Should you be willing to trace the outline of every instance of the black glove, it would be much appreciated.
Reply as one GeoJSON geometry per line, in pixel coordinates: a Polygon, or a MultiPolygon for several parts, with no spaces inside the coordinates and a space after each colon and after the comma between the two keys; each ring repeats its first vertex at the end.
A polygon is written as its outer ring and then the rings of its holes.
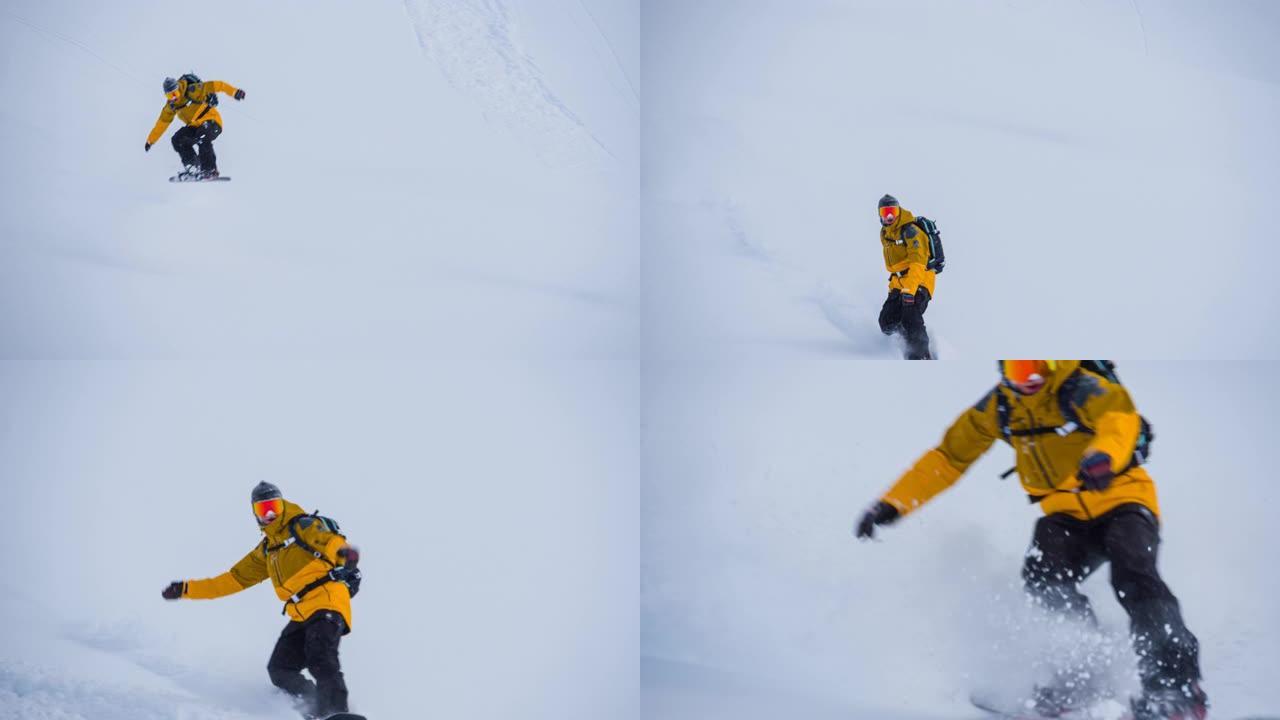
{"type": "Polygon", "coordinates": [[[151,143],[147,142],[144,147],[144,151],[149,151],[150,147],[152,146],[151,143]]]}
{"type": "Polygon", "coordinates": [[[348,564],[336,567],[329,572],[329,578],[337,582],[341,582],[347,585],[351,597],[354,597],[358,592],[362,577],[361,571],[353,565],[348,564]]]}
{"type": "Polygon", "coordinates": [[[233,96],[235,100],[239,101],[245,99],[245,93],[243,89],[237,89],[233,96]]]}
{"type": "Polygon", "coordinates": [[[902,300],[903,304],[908,305],[913,305],[915,300],[914,295],[910,293],[902,293],[902,300]]]}
{"type": "Polygon", "coordinates": [[[1114,478],[1114,474],[1111,469],[1111,458],[1107,453],[1095,451],[1082,458],[1077,475],[1082,484],[1087,490],[1096,491],[1102,491],[1107,489],[1114,478]]]}
{"type": "Polygon", "coordinates": [[[358,593],[362,576],[361,571],[357,568],[360,558],[360,553],[356,547],[348,545],[338,550],[337,555],[344,560],[344,565],[335,568],[330,574],[332,578],[347,585],[352,598],[358,593]]]}
{"type": "Polygon", "coordinates": [[[900,514],[897,508],[883,501],[878,501],[867,510],[858,523],[855,530],[856,537],[863,539],[869,539],[874,537],[874,526],[890,524],[897,520],[900,514]]]}
{"type": "Polygon", "coordinates": [[[185,595],[187,586],[185,581],[172,581],[162,592],[162,597],[167,600],[176,600],[181,598],[185,595]]]}
{"type": "Polygon", "coordinates": [[[352,568],[348,570],[346,579],[344,581],[348,587],[350,596],[355,597],[359,591],[360,585],[362,578],[362,574],[360,570],[356,568],[352,568]]]}

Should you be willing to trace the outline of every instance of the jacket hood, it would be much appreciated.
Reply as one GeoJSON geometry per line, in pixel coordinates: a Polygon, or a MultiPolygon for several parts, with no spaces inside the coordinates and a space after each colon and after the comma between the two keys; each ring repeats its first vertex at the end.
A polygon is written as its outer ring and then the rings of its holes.
{"type": "Polygon", "coordinates": [[[1051,394],[1056,396],[1063,383],[1069,377],[1080,367],[1081,360],[1056,360],[1052,375],[1049,379],[1044,390],[1048,390],[1051,394]]]}
{"type": "Polygon", "coordinates": [[[916,220],[914,214],[905,208],[899,207],[899,214],[894,224],[887,226],[882,226],[882,232],[889,237],[896,239],[903,228],[916,220]]]}
{"type": "Polygon", "coordinates": [[[281,515],[265,526],[259,526],[260,530],[268,540],[270,545],[276,545],[291,537],[287,525],[295,518],[308,513],[301,507],[285,499],[284,504],[284,510],[281,515]]]}

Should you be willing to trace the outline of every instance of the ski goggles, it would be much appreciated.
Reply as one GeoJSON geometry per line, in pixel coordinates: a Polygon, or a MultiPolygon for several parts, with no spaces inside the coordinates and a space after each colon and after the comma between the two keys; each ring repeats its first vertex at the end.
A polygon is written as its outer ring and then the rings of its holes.
{"type": "Polygon", "coordinates": [[[883,224],[890,224],[896,221],[900,210],[898,207],[893,206],[879,207],[879,216],[883,224]]]}
{"type": "Polygon", "coordinates": [[[252,505],[254,514],[260,523],[267,523],[272,521],[283,513],[284,507],[284,502],[282,498],[274,498],[254,502],[252,505]]]}
{"type": "Polygon", "coordinates": [[[1029,393],[1034,392],[1044,385],[1048,377],[1056,368],[1056,360],[1004,360],[1000,362],[1002,375],[1007,382],[1016,389],[1029,393]]]}

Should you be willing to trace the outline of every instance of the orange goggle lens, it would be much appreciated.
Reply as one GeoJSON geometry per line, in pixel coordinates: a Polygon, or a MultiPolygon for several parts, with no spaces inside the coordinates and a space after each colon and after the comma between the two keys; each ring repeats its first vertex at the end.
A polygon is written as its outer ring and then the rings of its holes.
{"type": "Polygon", "coordinates": [[[879,216],[884,221],[892,221],[896,219],[899,212],[899,208],[891,206],[879,208],[879,216]]]}
{"type": "Polygon", "coordinates": [[[279,498],[258,501],[253,503],[253,512],[258,519],[264,521],[270,520],[280,516],[284,510],[283,499],[279,498]]]}
{"type": "Polygon", "coordinates": [[[1053,368],[1053,361],[1041,360],[1003,360],[1002,365],[1002,373],[1009,382],[1015,385],[1026,385],[1031,381],[1033,376],[1038,376],[1042,380],[1046,379],[1053,368]]]}

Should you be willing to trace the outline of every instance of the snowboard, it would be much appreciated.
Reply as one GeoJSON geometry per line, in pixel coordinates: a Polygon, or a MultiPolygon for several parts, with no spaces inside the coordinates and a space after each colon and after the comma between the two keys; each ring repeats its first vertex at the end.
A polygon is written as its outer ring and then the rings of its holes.
{"type": "Polygon", "coordinates": [[[367,720],[365,716],[353,713],[346,712],[343,712],[328,716],[325,720],[367,720]]]}
{"type": "MultiPolygon", "coordinates": [[[[970,702],[977,708],[993,716],[1007,720],[1048,720],[1045,716],[1039,715],[1032,709],[1015,700],[1002,700],[975,693],[970,695],[970,702]]],[[[1056,716],[1053,720],[1092,720],[1097,717],[1103,717],[1115,720],[1132,720],[1132,714],[1127,707],[1113,700],[1102,700],[1098,703],[1056,716]],[[1100,710],[1110,710],[1110,712],[1096,713],[1100,710]]]]}
{"type": "Polygon", "coordinates": [[[170,177],[168,181],[175,183],[215,182],[220,181],[230,181],[230,176],[221,175],[217,177],[210,178],[194,179],[183,178],[176,175],[170,177]]]}
{"type": "MultiPolygon", "coordinates": [[[[970,697],[971,704],[992,716],[1006,720],[1048,720],[1028,708],[1018,707],[1013,702],[1005,704],[973,693],[970,697]]],[[[1106,701],[1058,716],[1052,720],[1093,720],[1097,718],[1106,718],[1110,720],[1133,720],[1133,715],[1127,707],[1113,700],[1106,701]]],[[[1238,720],[1280,720],[1276,717],[1256,716],[1242,717],[1238,720]]]]}

